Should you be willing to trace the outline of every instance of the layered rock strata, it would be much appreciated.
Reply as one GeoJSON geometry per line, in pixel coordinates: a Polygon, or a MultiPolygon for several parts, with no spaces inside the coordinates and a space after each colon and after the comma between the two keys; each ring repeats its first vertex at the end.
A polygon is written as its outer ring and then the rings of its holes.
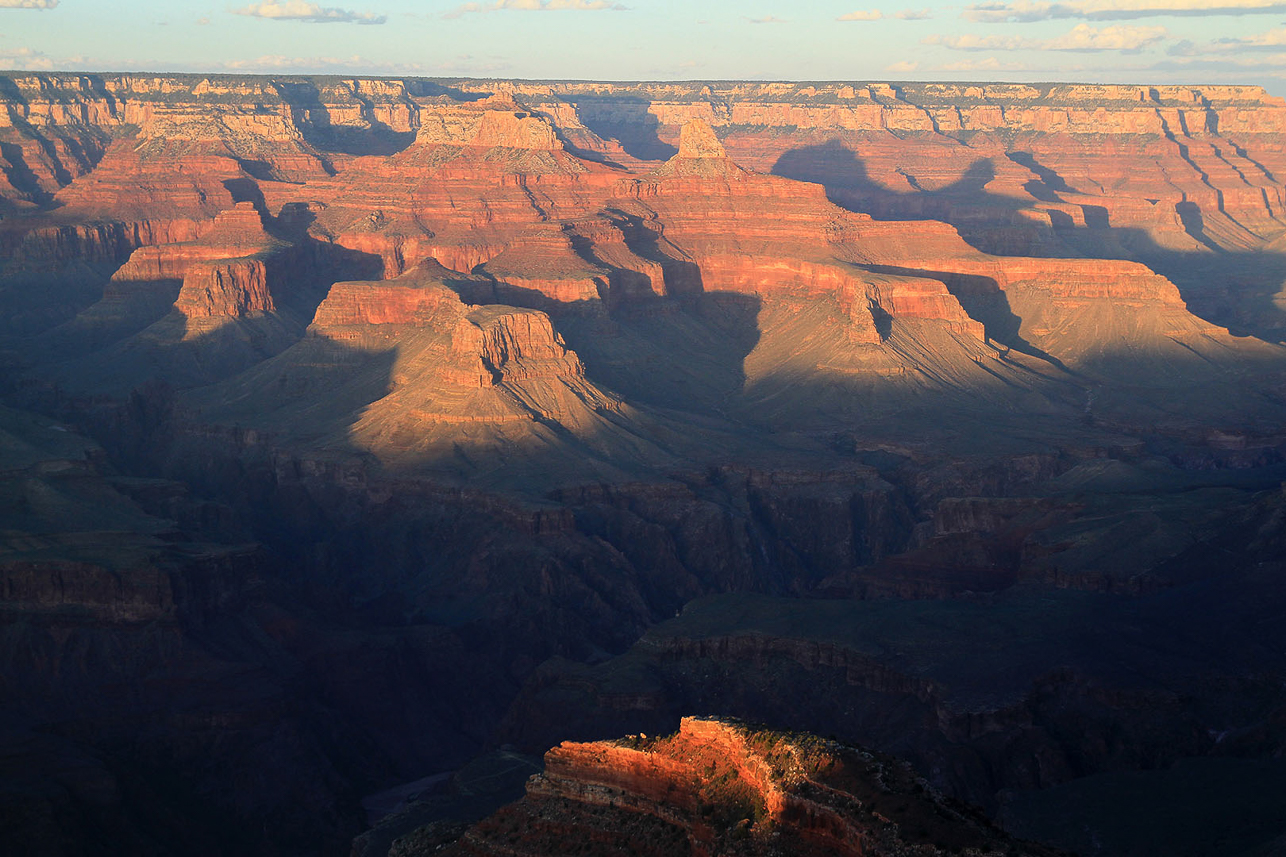
{"type": "Polygon", "coordinates": [[[1254,88],[737,84],[606,84],[35,73],[4,76],[0,194],[0,394],[100,440],[102,465],[73,491],[35,465],[18,467],[0,499],[6,520],[120,506],[100,477],[150,510],[95,522],[95,534],[149,527],[145,559],[121,573],[85,556],[81,531],[2,532],[25,557],[46,549],[45,564],[6,567],[16,640],[5,653],[24,730],[70,737],[21,754],[36,793],[87,757],[119,779],[125,799],[74,812],[89,777],[56,809],[77,842],[137,842],[111,833],[153,827],[166,845],[183,840],[183,818],[222,849],[261,853],[346,852],[360,797],[454,768],[481,746],[512,740],[537,753],[566,738],[675,727],[679,710],[736,710],[868,734],[915,759],[935,784],[998,809],[1004,790],[1075,784],[1079,778],[1219,753],[1280,754],[1280,650],[1261,643],[1277,598],[1284,413],[1280,104],[1254,88]],[[870,646],[816,639],[828,604],[924,611],[960,659],[926,665],[897,622],[841,624],[880,632],[870,646]],[[768,593],[801,608],[808,633],[759,621],[736,602],[687,615],[695,626],[642,636],[697,597],[768,593]],[[979,629],[1007,629],[987,606],[1038,619],[1032,646],[1007,649],[979,629]],[[205,555],[217,557],[237,585],[184,590],[205,555]],[[171,731],[148,731],[158,710],[184,710],[171,731]],[[77,709],[73,676],[103,676],[77,709]],[[1114,685],[1121,663],[1156,686],[1114,685]],[[996,667],[996,650],[1029,659],[996,667]],[[1219,604],[1218,623],[1190,605],[1219,604]],[[760,666],[781,681],[759,687],[760,666]]]}

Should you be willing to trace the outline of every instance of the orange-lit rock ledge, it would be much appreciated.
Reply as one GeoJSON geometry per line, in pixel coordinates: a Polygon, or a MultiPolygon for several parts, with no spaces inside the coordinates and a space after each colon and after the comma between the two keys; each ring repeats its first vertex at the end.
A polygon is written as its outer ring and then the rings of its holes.
{"type": "MultiPolygon", "coordinates": [[[[471,829],[442,853],[457,855],[550,855],[554,854],[729,855],[935,855],[951,853],[978,855],[1054,855],[1049,849],[1013,840],[970,809],[947,803],[904,765],[888,758],[805,734],[783,734],[725,719],[685,717],[677,734],[659,739],[641,735],[615,741],[560,744],[545,755],[545,772],[529,780],[526,797],[471,829]]],[[[400,854],[416,854],[414,836],[404,842],[400,854]]],[[[425,855],[435,848],[424,839],[425,855]]]]}

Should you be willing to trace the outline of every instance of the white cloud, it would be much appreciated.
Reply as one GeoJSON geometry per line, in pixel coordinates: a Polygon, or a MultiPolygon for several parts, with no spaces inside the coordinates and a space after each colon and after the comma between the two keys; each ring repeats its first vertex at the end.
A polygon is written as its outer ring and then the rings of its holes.
{"type": "Polygon", "coordinates": [[[42,9],[53,9],[59,5],[59,0],[0,0],[0,8],[42,9]]]}
{"type": "Polygon", "coordinates": [[[1204,60],[1197,60],[1186,62],[1180,62],[1180,64],[1191,66],[1200,66],[1208,62],[1233,65],[1243,68],[1277,67],[1286,66],[1286,52],[1267,55],[1245,56],[1228,57],[1210,61],[1204,60]]]}
{"type": "Polygon", "coordinates": [[[1187,40],[1176,43],[1166,52],[1173,56],[1197,56],[1201,55],[1237,53],[1248,51],[1280,50],[1286,47],[1286,27],[1249,36],[1244,38],[1223,38],[1200,44],[1187,40]]]}
{"type": "Polygon", "coordinates": [[[914,61],[902,60],[885,67],[885,71],[897,73],[909,73],[915,71],[918,67],[918,62],[914,61]]]}
{"type": "Polygon", "coordinates": [[[876,21],[883,18],[883,13],[879,10],[864,10],[847,13],[842,15],[837,18],[838,21],[876,21]]]}
{"type": "Polygon", "coordinates": [[[20,70],[51,70],[55,67],[52,59],[42,52],[26,47],[11,49],[0,49],[0,66],[20,70]]]}
{"type": "Polygon", "coordinates": [[[252,59],[227,61],[222,64],[224,68],[237,71],[282,71],[321,72],[341,70],[346,71],[392,71],[410,73],[422,72],[426,69],[419,63],[388,63],[369,60],[359,55],[347,57],[290,57],[282,55],[265,55],[252,59]]]}
{"type": "Polygon", "coordinates": [[[612,0],[494,0],[486,3],[468,2],[454,8],[443,14],[443,18],[452,19],[459,18],[467,14],[507,10],[534,11],[600,11],[604,10],[617,11],[625,11],[629,8],[612,0]]]}
{"type": "Polygon", "coordinates": [[[1221,44],[1236,44],[1241,46],[1260,47],[1273,47],[1286,45],[1286,28],[1279,28],[1274,30],[1270,30],[1263,33],[1253,35],[1244,39],[1222,39],[1216,41],[1221,44]]]}
{"type": "Polygon", "coordinates": [[[963,60],[934,67],[934,71],[966,72],[987,71],[1022,71],[1027,70],[1027,66],[1017,62],[1003,62],[994,57],[989,57],[979,60],[963,60]]]}
{"type": "Polygon", "coordinates": [[[233,14],[277,20],[303,21],[313,23],[339,23],[382,24],[386,22],[386,16],[372,13],[361,13],[334,7],[324,7],[306,0],[266,0],[266,2],[255,3],[239,9],[232,10],[233,14]]]}
{"type": "Polygon", "coordinates": [[[461,54],[454,57],[440,59],[432,63],[402,62],[375,60],[359,55],[344,57],[325,56],[305,57],[278,55],[263,55],[256,58],[224,61],[219,67],[226,71],[271,73],[275,72],[367,74],[409,74],[413,75],[436,74],[471,76],[489,76],[512,69],[508,62],[494,57],[477,57],[467,54],[461,54]]]}
{"type": "Polygon", "coordinates": [[[1061,36],[1046,42],[1043,46],[1043,50],[1084,51],[1137,51],[1167,37],[1167,29],[1162,26],[1140,26],[1114,25],[1099,29],[1086,24],[1080,24],[1061,36]]]}
{"type": "Polygon", "coordinates": [[[894,17],[904,20],[926,20],[932,18],[931,10],[926,8],[918,10],[908,9],[902,10],[896,13],[894,17]]]}
{"type": "Polygon", "coordinates": [[[981,36],[973,34],[965,34],[960,36],[934,35],[922,39],[923,44],[940,46],[955,50],[971,51],[976,50],[1003,50],[1040,49],[1042,41],[1018,36],[981,36]]]}
{"type": "Polygon", "coordinates": [[[770,15],[759,18],[746,18],[750,23],[759,24],[767,24],[786,23],[786,20],[770,15]]]}
{"type": "Polygon", "coordinates": [[[1257,78],[1286,78],[1286,53],[1243,55],[1235,55],[1172,59],[1157,63],[1147,69],[1148,73],[1182,72],[1186,78],[1199,73],[1206,79],[1218,77],[1244,81],[1249,74],[1257,78]]]}
{"type": "MultiPolygon", "coordinates": [[[[967,6],[961,16],[972,20],[987,23],[1010,22],[1025,22],[1045,20],[1054,17],[1073,17],[1069,14],[1055,14],[1055,4],[1044,2],[1031,2],[1031,0],[1012,0],[1012,2],[990,2],[967,6]]],[[[1060,6],[1056,8],[1062,9],[1067,7],[1060,6]]]]}
{"type": "Polygon", "coordinates": [[[196,24],[199,26],[207,26],[211,24],[211,19],[208,17],[202,17],[196,20],[196,24]]]}
{"type": "Polygon", "coordinates": [[[1119,20],[1153,16],[1195,16],[1265,14],[1286,11],[1286,3],[1281,0],[1065,0],[1059,3],[1043,0],[999,0],[995,2],[985,2],[966,7],[963,16],[976,21],[992,23],[1003,22],[1028,22],[1070,18],[1080,18],[1090,20],[1119,20]]]}
{"type": "Polygon", "coordinates": [[[1099,29],[1086,24],[1079,24],[1070,31],[1052,39],[1042,40],[1016,36],[982,36],[967,34],[959,36],[933,35],[922,40],[922,44],[937,45],[954,50],[974,51],[989,50],[1025,50],[1094,52],[1109,51],[1136,52],[1166,37],[1168,32],[1164,26],[1141,26],[1113,25],[1099,29]]]}

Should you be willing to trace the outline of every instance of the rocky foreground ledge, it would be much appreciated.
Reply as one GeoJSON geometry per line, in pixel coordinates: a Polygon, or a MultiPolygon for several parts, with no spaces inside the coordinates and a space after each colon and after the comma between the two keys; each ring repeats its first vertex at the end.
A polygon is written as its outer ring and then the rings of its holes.
{"type": "Polygon", "coordinates": [[[423,854],[477,855],[627,854],[640,855],[937,855],[941,854],[1053,856],[1058,852],[1012,839],[967,806],[945,800],[905,765],[886,757],[807,734],[774,732],[727,719],[685,716],[676,734],[660,738],[636,735],[613,741],[565,742],[545,754],[545,772],[529,779],[526,796],[470,829],[449,845],[446,841],[460,832],[430,825],[395,843],[392,853],[404,857],[423,854]]]}

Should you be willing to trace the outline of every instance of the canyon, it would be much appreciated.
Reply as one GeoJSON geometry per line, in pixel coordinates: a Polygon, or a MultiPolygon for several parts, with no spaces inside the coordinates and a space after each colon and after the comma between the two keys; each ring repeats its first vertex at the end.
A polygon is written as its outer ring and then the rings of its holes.
{"type": "MultiPolygon", "coordinates": [[[[904,758],[920,801],[967,801],[1015,836],[1083,854],[1270,853],[1286,836],[1280,802],[1286,729],[1286,170],[1286,103],[1255,87],[823,83],[623,83],[11,72],[0,75],[0,748],[0,836],[26,854],[385,854],[452,842],[455,853],[511,853],[505,831],[534,831],[520,853],[546,854],[564,834],[610,850],[603,828],[631,818],[642,848],[664,841],[701,853],[770,853],[753,816],[733,843],[690,800],[739,755],[690,748],[697,715],[739,718],[904,758]],[[686,769],[678,805],[622,772],[665,768],[687,752],[711,754],[710,771],[686,769]],[[1206,815],[1199,830],[1126,809],[1166,798],[1172,816],[1206,815]],[[362,801],[415,782],[390,814],[362,801]]],[[[1001,831],[968,847],[1001,849],[1001,831]]]]}

